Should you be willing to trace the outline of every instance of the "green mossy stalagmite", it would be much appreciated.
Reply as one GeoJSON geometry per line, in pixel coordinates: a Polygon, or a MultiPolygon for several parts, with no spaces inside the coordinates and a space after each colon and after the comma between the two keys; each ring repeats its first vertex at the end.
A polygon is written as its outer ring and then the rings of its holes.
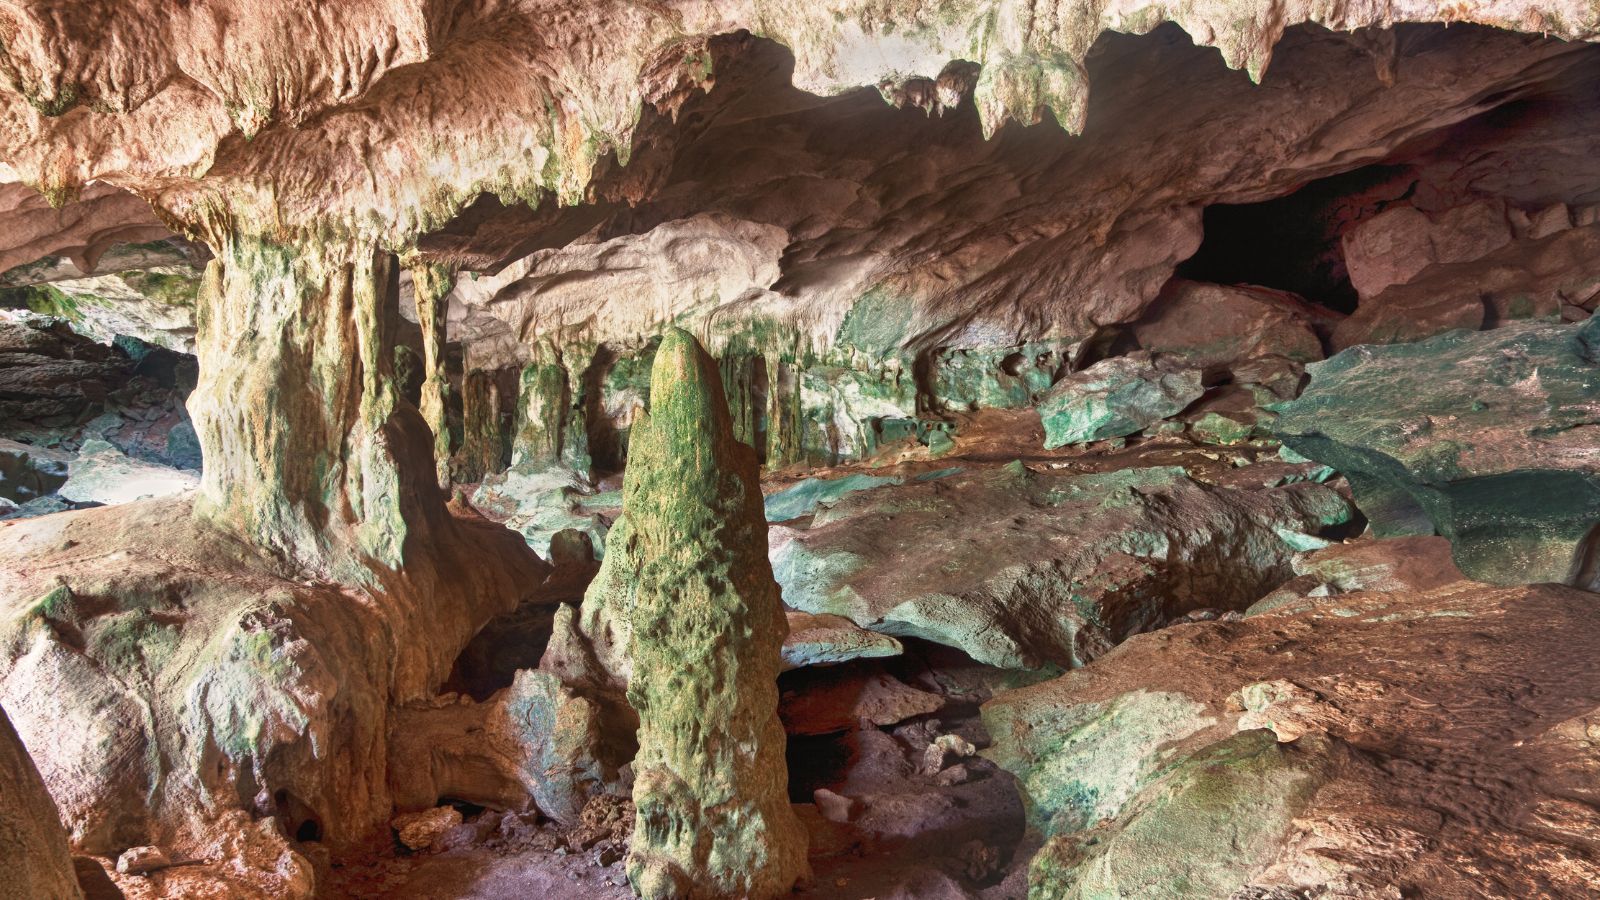
{"type": "Polygon", "coordinates": [[[650,413],[635,425],[630,441],[623,514],[638,586],[631,612],[629,702],[641,715],[634,792],[637,816],[627,868],[635,890],[645,898],[769,897],[786,894],[806,870],[806,835],[788,803],[783,730],[776,713],[780,649],[788,628],[767,557],[766,529],[755,452],[736,442],[715,363],[686,331],[674,330],[664,338],[653,366],[650,413]]]}
{"type": "Polygon", "coordinates": [[[542,340],[534,347],[532,360],[522,369],[517,406],[517,425],[512,447],[511,465],[515,466],[531,463],[540,465],[559,462],[562,458],[563,440],[570,400],[569,376],[554,345],[549,340],[542,340]]]}

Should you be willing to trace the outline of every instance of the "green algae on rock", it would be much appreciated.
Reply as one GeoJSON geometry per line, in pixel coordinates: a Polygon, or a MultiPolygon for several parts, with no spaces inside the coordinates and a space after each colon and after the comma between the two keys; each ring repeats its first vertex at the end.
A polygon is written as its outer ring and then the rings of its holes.
{"type": "Polygon", "coordinates": [[[1079,835],[1058,835],[1050,839],[1032,861],[1029,873],[1029,897],[1033,900],[1108,900],[1135,896],[1152,900],[1185,900],[1197,897],[1235,897],[1276,857],[1295,818],[1326,779],[1326,739],[1301,739],[1304,746],[1279,744],[1270,730],[1242,731],[1172,765],[1131,804],[1122,821],[1079,835]]]}
{"type": "MultiPolygon", "coordinates": [[[[623,512],[637,587],[630,609],[628,702],[640,713],[639,752],[634,762],[636,819],[628,865],[631,884],[645,898],[774,897],[786,893],[806,870],[806,835],[788,803],[783,729],[776,715],[779,650],[788,628],[766,556],[766,529],[754,451],[736,442],[715,364],[686,331],[668,332],[656,354],[651,381],[652,410],[635,423],[630,443],[623,512]]],[[[624,557],[613,548],[606,565],[624,557]]]]}
{"type": "Polygon", "coordinates": [[[1600,323],[1593,320],[1578,327],[1543,322],[1521,323],[1486,332],[1453,332],[1418,343],[1354,347],[1309,368],[1313,379],[1301,398],[1278,405],[1277,435],[1294,452],[1334,467],[1348,478],[1359,506],[1379,536],[1440,534],[1450,540],[1459,569],[1471,578],[1495,584],[1558,582],[1589,588],[1600,586],[1600,572],[1592,561],[1594,525],[1600,521],[1600,466],[1594,454],[1600,420],[1600,323]]]}
{"type": "Polygon", "coordinates": [[[1128,436],[1180,412],[1204,393],[1201,370],[1182,363],[1175,357],[1141,351],[1099,362],[1056,383],[1037,405],[1046,432],[1045,449],[1055,449],[1066,445],[1128,436]]]}

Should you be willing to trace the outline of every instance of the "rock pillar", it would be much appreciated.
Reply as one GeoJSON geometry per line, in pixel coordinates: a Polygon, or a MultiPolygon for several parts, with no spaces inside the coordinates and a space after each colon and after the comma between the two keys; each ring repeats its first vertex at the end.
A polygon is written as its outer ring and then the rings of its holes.
{"type": "Polygon", "coordinates": [[[627,866],[635,890],[645,898],[772,897],[787,893],[806,870],[806,835],[788,803],[783,730],[776,713],[780,648],[788,627],[770,568],[756,453],[735,440],[716,365],[687,332],[675,329],[663,341],[653,364],[650,412],[636,423],[631,437],[624,493],[627,551],[617,556],[635,567],[637,589],[630,614],[628,699],[640,717],[633,798],[638,812],[627,866]]]}

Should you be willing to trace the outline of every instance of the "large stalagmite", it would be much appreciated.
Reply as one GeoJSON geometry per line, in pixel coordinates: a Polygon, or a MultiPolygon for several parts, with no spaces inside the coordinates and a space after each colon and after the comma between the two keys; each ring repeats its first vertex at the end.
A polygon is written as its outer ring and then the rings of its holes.
{"type": "Polygon", "coordinates": [[[630,446],[624,508],[638,585],[631,613],[629,701],[641,714],[634,800],[638,811],[628,872],[636,891],[646,898],[772,896],[786,893],[806,868],[806,837],[787,801],[783,730],[776,713],[779,650],[788,628],[766,554],[766,530],[754,451],[735,441],[716,365],[687,332],[675,329],[665,337],[653,365],[651,412],[635,427],[630,446]]]}

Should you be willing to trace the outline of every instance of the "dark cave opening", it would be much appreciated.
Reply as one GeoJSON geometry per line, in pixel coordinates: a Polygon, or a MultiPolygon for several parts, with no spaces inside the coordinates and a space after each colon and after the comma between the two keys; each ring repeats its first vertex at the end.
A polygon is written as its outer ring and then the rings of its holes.
{"type": "Polygon", "coordinates": [[[275,810],[285,832],[298,842],[316,842],[322,839],[323,830],[319,815],[299,797],[285,788],[279,788],[273,795],[275,810]]]}
{"type": "Polygon", "coordinates": [[[537,669],[552,634],[557,603],[524,603],[512,612],[489,621],[460,653],[441,691],[464,694],[479,702],[487,701],[497,691],[511,686],[519,669],[537,669]]]}
{"type": "Polygon", "coordinates": [[[1355,310],[1359,298],[1347,272],[1341,238],[1345,231],[1407,196],[1415,179],[1408,166],[1372,165],[1309,182],[1287,196],[1254,203],[1209,205],[1203,212],[1204,240],[1195,254],[1176,269],[1180,278],[1223,284],[1251,284],[1290,292],[1345,315],[1355,310]]]}

